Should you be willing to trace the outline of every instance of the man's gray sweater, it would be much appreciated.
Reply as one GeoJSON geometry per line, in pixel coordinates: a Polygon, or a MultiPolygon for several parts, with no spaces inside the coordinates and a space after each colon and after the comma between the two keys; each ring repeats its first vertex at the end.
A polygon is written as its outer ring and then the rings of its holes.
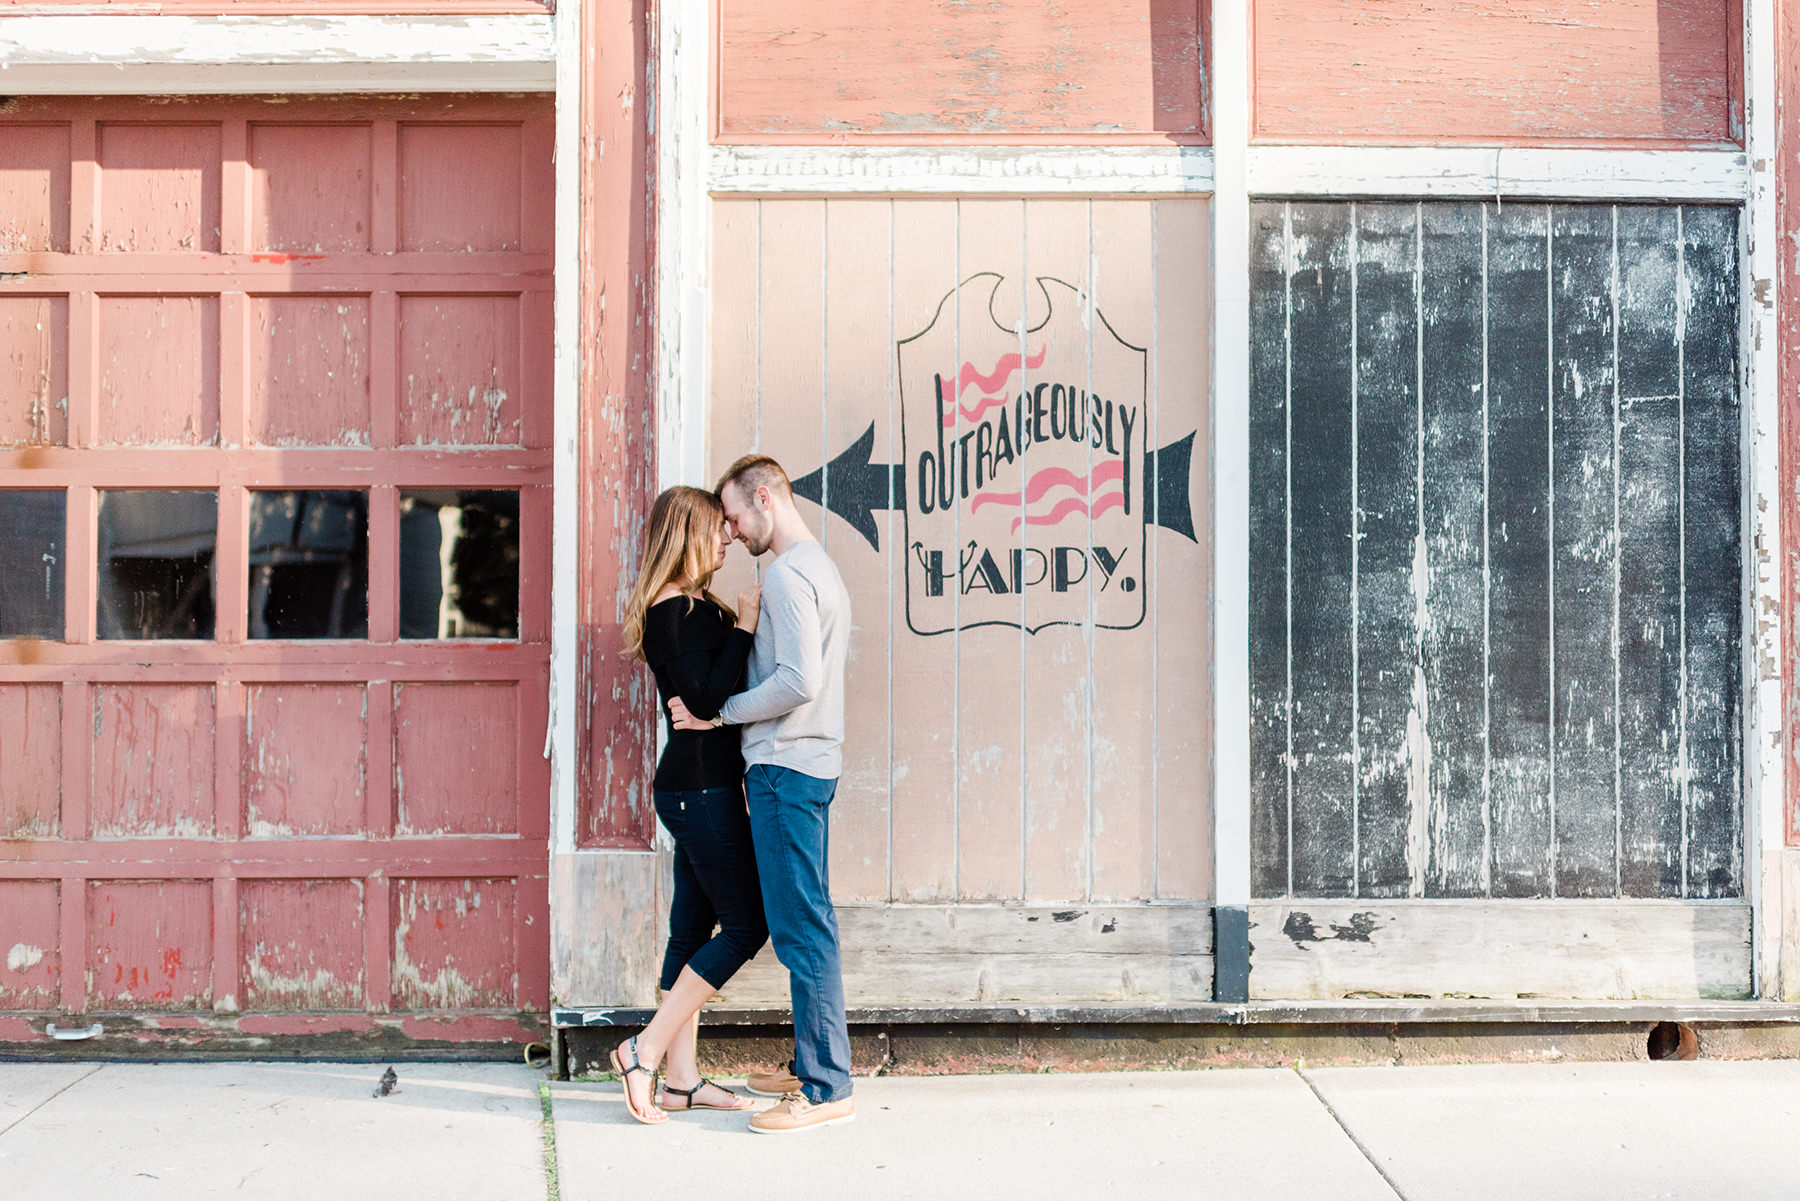
{"type": "Polygon", "coordinates": [[[764,571],[760,615],[748,668],[748,690],[728,699],[719,713],[726,723],[743,725],[742,747],[746,765],[764,764],[792,769],[817,778],[836,779],[842,770],[845,659],[851,627],[850,601],[837,569],[818,541],[806,538],[793,544],[764,571]]]}

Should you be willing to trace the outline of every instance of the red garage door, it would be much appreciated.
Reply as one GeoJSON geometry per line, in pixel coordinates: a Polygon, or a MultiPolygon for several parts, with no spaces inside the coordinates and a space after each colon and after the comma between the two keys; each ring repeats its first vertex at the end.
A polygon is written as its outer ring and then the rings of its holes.
{"type": "Polygon", "coordinates": [[[104,1026],[100,1048],[146,1039],[257,1046],[283,1036],[329,1036],[349,1045],[517,1037],[547,1005],[547,695],[551,397],[551,103],[546,99],[457,98],[408,103],[337,99],[211,101],[23,100],[0,115],[0,840],[0,1041],[41,1040],[45,1023],[104,1026]]]}

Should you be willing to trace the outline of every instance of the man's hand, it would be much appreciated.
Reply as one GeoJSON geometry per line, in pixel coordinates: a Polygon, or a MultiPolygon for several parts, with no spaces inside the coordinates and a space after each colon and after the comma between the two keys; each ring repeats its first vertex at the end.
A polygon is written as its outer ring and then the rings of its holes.
{"type": "Polygon", "coordinates": [[[704,730],[714,728],[712,723],[695,718],[688,710],[681,698],[677,696],[669,699],[668,708],[673,719],[674,728],[680,730],[704,730]]]}

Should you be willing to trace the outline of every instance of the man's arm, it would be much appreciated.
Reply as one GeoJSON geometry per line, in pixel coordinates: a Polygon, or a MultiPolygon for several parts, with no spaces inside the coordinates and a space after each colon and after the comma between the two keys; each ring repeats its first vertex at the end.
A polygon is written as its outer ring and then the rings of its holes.
{"type": "Polygon", "coordinates": [[[725,723],[738,725],[777,718],[818,696],[824,685],[823,646],[817,599],[809,581],[791,570],[771,574],[765,585],[760,619],[776,647],[776,669],[756,687],[729,698],[718,712],[725,723]]]}

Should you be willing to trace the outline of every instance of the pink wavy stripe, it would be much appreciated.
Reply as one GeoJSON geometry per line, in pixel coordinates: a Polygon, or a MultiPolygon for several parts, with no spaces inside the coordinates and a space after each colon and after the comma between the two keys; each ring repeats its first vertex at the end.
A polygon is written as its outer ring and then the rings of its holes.
{"type": "MultiPolygon", "coordinates": [[[[1021,364],[1021,356],[1015,352],[1000,356],[992,373],[984,374],[971,362],[964,361],[958,374],[955,395],[957,399],[972,383],[979,384],[984,392],[993,392],[999,389],[1014,371],[1018,370],[1021,364]]],[[[1037,354],[1024,360],[1024,366],[1029,369],[1036,369],[1042,365],[1047,355],[1047,345],[1039,349],[1037,354]]]]}
{"type": "MultiPolygon", "coordinates": [[[[1098,465],[1086,481],[1079,475],[1063,467],[1050,467],[1039,470],[1027,482],[1023,498],[1023,503],[1035,503],[1054,487],[1067,486],[1086,496],[1093,489],[1123,477],[1124,465],[1122,458],[1098,465]]],[[[974,512],[987,503],[998,503],[1019,506],[1022,502],[1021,494],[1016,492],[1003,494],[988,492],[976,493],[972,500],[970,512],[974,512]]]]}
{"type": "MultiPolygon", "coordinates": [[[[1094,499],[1091,509],[1078,497],[1069,497],[1057,503],[1048,513],[1024,516],[1023,523],[1033,525],[1056,525],[1071,513],[1078,511],[1092,518],[1097,518],[1114,508],[1121,508],[1124,503],[1123,490],[1094,499]]],[[[1011,529],[1015,533],[1020,529],[1021,519],[1015,517],[1011,529]]]]}
{"type": "MultiPolygon", "coordinates": [[[[1004,395],[983,397],[973,408],[966,406],[960,407],[960,413],[963,420],[970,423],[977,421],[985,412],[994,407],[1004,407],[1010,399],[1004,395]]],[[[947,428],[954,426],[957,419],[958,409],[954,407],[943,417],[943,425],[947,428]]]]}

